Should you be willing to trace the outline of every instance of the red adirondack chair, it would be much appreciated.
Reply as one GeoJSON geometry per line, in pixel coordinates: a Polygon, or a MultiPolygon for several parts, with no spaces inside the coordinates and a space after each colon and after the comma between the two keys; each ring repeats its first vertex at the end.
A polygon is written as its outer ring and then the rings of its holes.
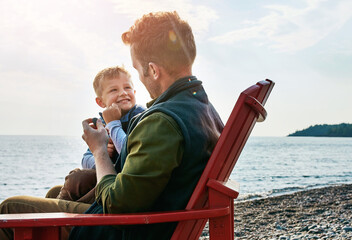
{"type": "Polygon", "coordinates": [[[207,221],[209,220],[209,227],[210,239],[215,240],[222,240],[234,239],[234,216],[233,201],[238,195],[238,184],[234,184],[229,177],[250,134],[256,122],[265,120],[267,114],[263,106],[269,96],[275,83],[269,80],[261,81],[242,92],[239,97],[204,171],[193,193],[185,210],[180,211],[132,214],[82,214],[60,213],[14,214],[8,214],[0,215],[0,228],[14,228],[15,240],[45,239],[49,239],[53,240],[60,239],[60,226],[114,225],[151,224],[165,222],[179,222],[172,237],[172,240],[193,240],[198,239],[207,221]]]}

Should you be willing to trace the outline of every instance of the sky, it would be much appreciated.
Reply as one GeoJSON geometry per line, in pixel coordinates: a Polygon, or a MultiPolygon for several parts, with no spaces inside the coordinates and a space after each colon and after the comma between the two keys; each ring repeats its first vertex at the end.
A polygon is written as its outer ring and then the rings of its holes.
{"type": "Polygon", "coordinates": [[[89,1],[67,0],[54,1],[50,0],[0,0],[0,135],[61,135],[80,136],[82,132],[81,123],[83,119],[96,116],[101,109],[96,105],[92,81],[99,71],[109,66],[123,65],[131,73],[137,92],[136,97],[139,104],[143,105],[150,100],[148,93],[139,81],[137,72],[132,68],[129,50],[121,41],[121,35],[142,15],[151,12],[176,10],[182,18],[189,22],[194,32],[197,48],[197,54],[192,73],[202,81],[210,99],[225,123],[241,91],[261,80],[272,79],[276,84],[266,106],[268,116],[265,122],[258,123],[253,131],[252,136],[283,136],[316,124],[327,124],[352,123],[352,0],[289,0],[285,1],[271,0],[177,0],[95,0],[89,1]]]}

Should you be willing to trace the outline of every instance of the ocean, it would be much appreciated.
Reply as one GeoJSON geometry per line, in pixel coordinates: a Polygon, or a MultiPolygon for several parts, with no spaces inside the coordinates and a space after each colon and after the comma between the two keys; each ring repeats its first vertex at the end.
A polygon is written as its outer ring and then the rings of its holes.
{"type": "MultiPolygon", "coordinates": [[[[302,137],[250,137],[232,173],[230,178],[240,183],[240,194],[239,199],[243,200],[248,199],[265,197],[289,193],[306,189],[335,185],[346,183],[352,183],[352,138],[324,138],[302,137]]],[[[26,195],[44,197],[47,191],[53,186],[63,184],[65,177],[69,171],[80,166],[82,155],[88,148],[80,137],[45,136],[0,136],[0,202],[11,196],[20,195],[26,195]]]]}

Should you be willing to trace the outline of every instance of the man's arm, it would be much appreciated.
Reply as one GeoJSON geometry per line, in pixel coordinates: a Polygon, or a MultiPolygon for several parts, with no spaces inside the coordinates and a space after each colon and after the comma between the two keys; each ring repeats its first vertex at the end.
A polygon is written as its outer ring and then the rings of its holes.
{"type": "Polygon", "coordinates": [[[167,184],[171,176],[173,170],[180,164],[184,150],[183,141],[183,137],[179,127],[173,119],[167,115],[162,113],[154,113],[143,119],[128,136],[128,155],[121,173],[114,175],[105,175],[99,182],[96,189],[96,201],[103,205],[104,212],[109,213],[134,212],[149,210],[167,184]]]}
{"type": "Polygon", "coordinates": [[[107,146],[109,141],[109,137],[106,130],[103,125],[101,120],[98,119],[96,124],[98,129],[91,128],[92,119],[87,119],[82,122],[83,129],[84,133],[83,132],[82,138],[85,140],[95,159],[97,176],[97,181],[99,182],[103,176],[111,174],[116,174],[116,172],[112,162],[111,163],[110,157],[108,153],[107,146]]]}

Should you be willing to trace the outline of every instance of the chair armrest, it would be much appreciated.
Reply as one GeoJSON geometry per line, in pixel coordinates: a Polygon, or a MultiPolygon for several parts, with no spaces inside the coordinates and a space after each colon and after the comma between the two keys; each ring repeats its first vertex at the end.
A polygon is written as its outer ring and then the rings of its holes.
{"type": "Polygon", "coordinates": [[[208,187],[231,198],[234,199],[236,199],[237,198],[239,194],[239,190],[240,186],[239,183],[233,180],[228,180],[226,183],[224,182],[212,179],[210,179],[207,184],[208,187]]]}
{"type": "Polygon", "coordinates": [[[15,214],[4,214],[0,215],[0,228],[27,227],[72,226],[106,225],[120,225],[149,224],[165,222],[172,222],[208,218],[212,218],[227,215],[231,212],[229,207],[220,207],[218,208],[195,210],[187,210],[164,212],[132,214],[84,214],[62,213],[37,213],[15,214]]]}

